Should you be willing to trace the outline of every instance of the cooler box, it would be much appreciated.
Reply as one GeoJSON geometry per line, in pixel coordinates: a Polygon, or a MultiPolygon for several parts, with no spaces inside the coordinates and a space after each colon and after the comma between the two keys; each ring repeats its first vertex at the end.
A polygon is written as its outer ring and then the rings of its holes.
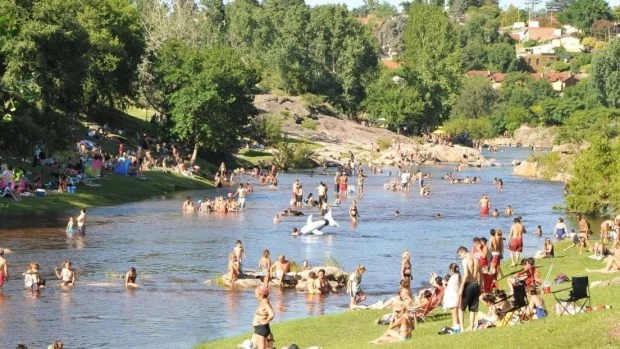
{"type": "Polygon", "coordinates": [[[46,195],[46,191],[43,189],[37,189],[35,192],[36,196],[39,197],[44,197],[46,195]]]}
{"type": "Polygon", "coordinates": [[[75,193],[76,189],[76,187],[74,186],[68,186],[67,188],[67,192],[70,193],[75,193]]]}

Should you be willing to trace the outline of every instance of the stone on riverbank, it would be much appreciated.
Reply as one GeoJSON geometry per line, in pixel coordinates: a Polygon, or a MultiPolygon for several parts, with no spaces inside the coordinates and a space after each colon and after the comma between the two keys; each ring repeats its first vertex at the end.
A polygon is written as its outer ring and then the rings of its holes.
{"type": "Polygon", "coordinates": [[[544,127],[540,126],[536,127],[530,127],[526,125],[522,125],[519,129],[515,130],[513,137],[500,137],[489,139],[485,141],[486,145],[504,146],[541,147],[552,147],[556,136],[556,129],[552,127],[544,127]]]}
{"type": "Polygon", "coordinates": [[[513,175],[518,176],[526,177],[543,179],[547,179],[553,181],[560,181],[562,182],[570,179],[572,175],[565,173],[557,173],[556,175],[549,177],[550,176],[545,176],[543,172],[539,167],[538,163],[536,162],[522,161],[521,163],[513,167],[513,175]]]}
{"type": "MultiPolygon", "coordinates": [[[[339,289],[345,286],[347,281],[348,273],[336,267],[328,266],[318,266],[305,271],[287,273],[288,279],[282,287],[294,287],[300,291],[304,291],[307,283],[309,271],[313,271],[318,274],[318,269],[324,269],[326,278],[329,282],[333,290],[339,289]]],[[[244,274],[240,275],[236,281],[232,282],[231,281],[228,274],[223,274],[215,283],[228,287],[249,288],[255,288],[263,283],[263,275],[258,272],[250,270],[244,270],[244,274]]],[[[268,284],[275,287],[279,286],[279,282],[272,278],[268,284]]],[[[208,284],[214,283],[210,280],[206,280],[205,283],[208,284]]]]}

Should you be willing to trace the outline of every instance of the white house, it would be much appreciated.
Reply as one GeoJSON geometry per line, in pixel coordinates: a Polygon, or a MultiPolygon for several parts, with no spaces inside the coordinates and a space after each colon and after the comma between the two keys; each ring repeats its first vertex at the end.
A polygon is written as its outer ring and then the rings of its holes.
{"type": "Polygon", "coordinates": [[[584,47],[581,43],[581,39],[568,35],[564,35],[557,38],[552,39],[551,44],[554,48],[562,47],[568,52],[576,53],[583,52],[584,47]]]}

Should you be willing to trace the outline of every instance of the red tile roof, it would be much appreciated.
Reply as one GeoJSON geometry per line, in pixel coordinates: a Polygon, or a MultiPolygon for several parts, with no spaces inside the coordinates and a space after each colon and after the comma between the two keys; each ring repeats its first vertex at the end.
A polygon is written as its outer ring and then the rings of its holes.
{"type": "Polygon", "coordinates": [[[509,36],[513,39],[517,41],[521,40],[521,35],[517,33],[510,33],[509,36]]]}
{"type": "Polygon", "coordinates": [[[554,36],[554,34],[555,28],[551,28],[547,27],[548,28],[528,28],[527,33],[527,35],[528,39],[532,40],[545,41],[551,40],[554,36]]]}
{"type": "Polygon", "coordinates": [[[491,79],[496,83],[501,83],[506,78],[506,74],[502,73],[492,73],[491,75],[491,79]]]}
{"type": "Polygon", "coordinates": [[[491,71],[485,70],[471,70],[465,73],[468,76],[484,76],[488,77],[491,76],[491,71]]]}

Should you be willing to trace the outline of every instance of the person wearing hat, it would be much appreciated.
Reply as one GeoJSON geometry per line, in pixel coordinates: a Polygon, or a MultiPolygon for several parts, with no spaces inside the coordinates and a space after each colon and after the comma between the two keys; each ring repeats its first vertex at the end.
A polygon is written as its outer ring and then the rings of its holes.
{"type": "Polygon", "coordinates": [[[9,276],[8,265],[7,261],[4,257],[5,249],[0,247],[0,293],[2,293],[2,288],[5,282],[8,281],[9,276]]]}
{"type": "Polygon", "coordinates": [[[256,299],[258,300],[259,304],[256,310],[252,323],[254,330],[253,342],[257,347],[259,349],[273,348],[274,337],[270,329],[269,323],[272,321],[275,316],[274,311],[269,301],[269,289],[267,285],[261,285],[256,288],[255,293],[256,299]]]}

